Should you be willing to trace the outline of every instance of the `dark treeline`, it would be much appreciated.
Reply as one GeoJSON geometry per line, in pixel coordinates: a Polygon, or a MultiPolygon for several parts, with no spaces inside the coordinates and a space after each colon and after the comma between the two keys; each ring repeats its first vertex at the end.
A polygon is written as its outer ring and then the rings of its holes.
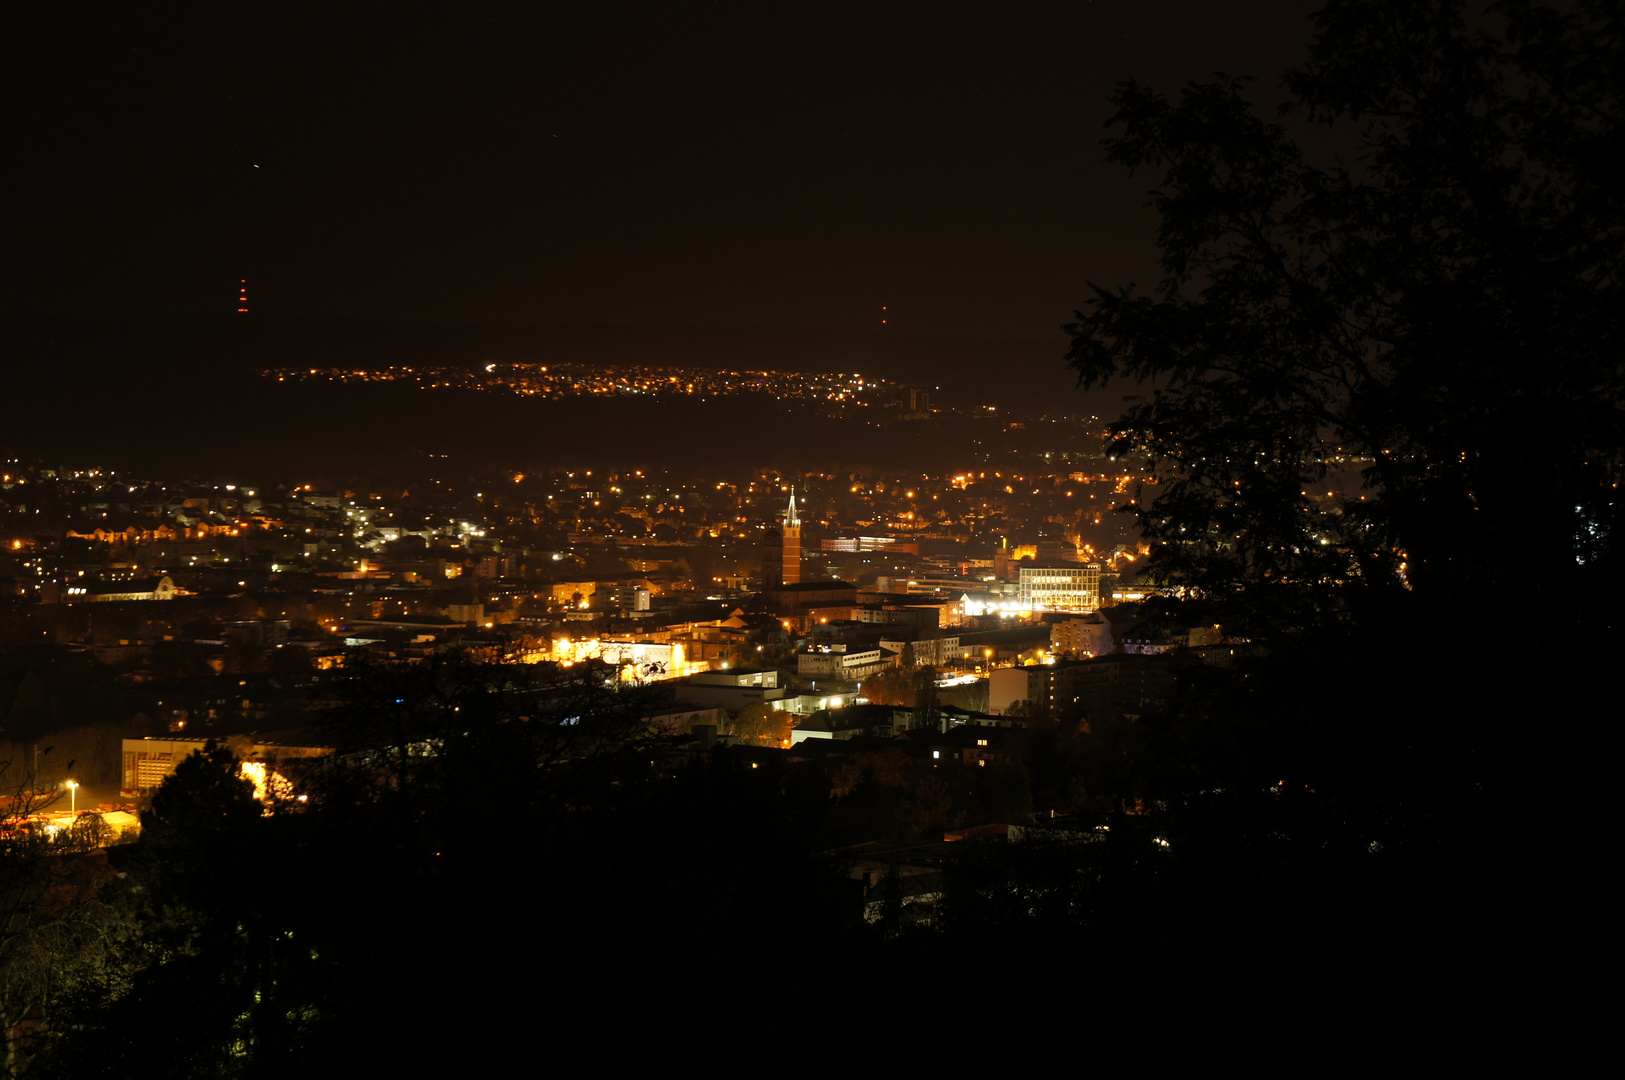
{"type": "Polygon", "coordinates": [[[837,976],[829,958],[851,954],[866,941],[854,895],[830,865],[811,856],[812,837],[770,775],[724,753],[674,761],[639,720],[641,701],[580,685],[534,682],[522,668],[451,661],[348,677],[347,702],[319,731],[339,752],[297,775],[297,793],[265,813],[226,746],[187,759],[153,798],[139,844],[110,849],[120,875],[93,892],[103,920],[139,928],[122,952],[98,955],[71,992],[58,996],[29,1051],[33,1075],[127,1075],[161,1059],[172,1076],[252,1075],[289,1069],[401,1076],[427,1066],[494,1064],[540,1038],[560,1065],[614,1055],[607,1043],[722,1024],[761,1034],[784,1022],[782,1004],[837,976]]]}
{"type": "Polygon", "coordinates": [[[1544,863],[1508,795],[1519,790],[1507,737],[1526,706],[1464,649],[1397,664],[1384,648],[1350,646],[1341,664],[1309,670],[1265,660],[1233,676],[1192,664],[1181,703],[1139,719],[1036,726],[1009,743],[1009,758],[994,769],[931,765],[927,738],[854,746],[846,756],[788,764],[744,749],[694,750],[644,727],[639,696],[454,657],[417,666],[351,670],[324,692],[343,701],[312,732],[338,753],[287,772],[296,786],[261,806],[227,745],[186,760],[152,799],[141,841],[89,856],[6,848],[8,882],[76,859],[107,868],[62,895],[84,925],[75,938],[16,938],[12,956],[44,951],[64,974],[40,1007],[22,1058],[34,1075],[115,1076],[163,1059],[167,1076],[250,1076],[290,1069],[408,1076],[427,1066],[501,1061],[541,1041],[557,1063],[655,1060],[663,1047],[712,1036],[749,1053],[776,1045],[808,1015],[855,1052],[895,1046],[898,1022],[930,1025],[995,1002],[1045,1048],[1091,1029],[1102,1045],[1162,1035],[1342,1039],[1376,1027],[1394,1037],[1429,1038],[1505,1014],[1508,966],[1522,963],[1506,940],[1525,899],[1506,871],[1512,851],[1532,874],[1544,863]],[[922,904],[850,880],[845,845],[878,839],[881,853],[941,838],[944,828],[1030,821],[1035,806],[1071,806],[1071,815],[1021,842],[967,840],[950,846],[922,904]],[[1364,684],[1359,700],[1330,687],[1364,684]]]}

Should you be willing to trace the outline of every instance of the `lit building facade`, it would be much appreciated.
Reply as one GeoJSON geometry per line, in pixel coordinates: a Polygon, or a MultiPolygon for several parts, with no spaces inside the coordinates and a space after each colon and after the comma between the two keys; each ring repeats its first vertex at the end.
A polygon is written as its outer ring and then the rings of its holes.
{"type": "Polygon", "coordinates": [[[1019,573],[1019,602],[1024,609],[1035,611],[1060,611],[1091,612],[1099,609],[1100,564],[1042,567],[1021,567],[1019,573]]]}
{"type": "Polygon", "coordinates": [[[815,678],[833,678],[855,682],[891,666],[891,660],[885,659],[880,648],[849,651],[845,645],[838,644],[809,650],[797,654],[798,676],[815,678]]]}
{"type": "Polygon", "coordinates": [[[1114,642],[1111,625],[1098,615],[1091,619],[1068,619],[1054,623],[1051,627],[1051,652],[1060,655],[1068,655],[1079,658],[1105,655],[1114,651],[1114,642]]]}
{"type": "Polygon", "coordinates": [[[159,577],[131,581],[107,583],[72,584],[62,588],[61,595],[63,602],[103,602],[165,600],[174,599],[178,592],[173,581],[167,574],[159,577]]]}
{"type": "Polygon", "coordinates": [[[899,547],[896,537],[850,536],[846,537],[827,538],[820,541],[821,550],[828,552],[861,552],[895,550],[910,551],[914,554],[918,554],[918,544],[912,544],[899,547]]]}

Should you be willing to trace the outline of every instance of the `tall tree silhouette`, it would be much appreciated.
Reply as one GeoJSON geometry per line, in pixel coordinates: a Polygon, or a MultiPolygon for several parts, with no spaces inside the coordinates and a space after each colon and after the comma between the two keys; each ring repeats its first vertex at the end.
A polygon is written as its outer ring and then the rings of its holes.
{"type": "Polygon", "coordinates": [[[1152,295],[1100,287],[1072,326],[1069,360],[1086,387],[1126,375],[1155,385],[1117,424],[1117,453],[1144,457],[1161,481],[1136,514],[1154,549],[1150,571],[1264,630],[1289,629],[1347,615],[1407,590],[1450,601],[1573,598],[1618,584],[1621,534],[1617,486],[1625,469],[1625,371],[1621,364],[1623,197],[1608,165],[1624,147],[1625,19],[1618,5],[1587,0],[1564,12],[1510,0],[1470,23],[1457,0],[1395,6],[1364,0],[1333,0],[1319,14],[1309,63],[1285,78],[1297,114],[1350,156],[1317,163],[1287,127],[1259,115],[1241,78],[1187,85],[1174,99],[1132,82],[1118,87],[1109,159],[1154,174],[1164,277],[1152,295]],[[1363,469],[1364,489],[1326,499],[1328,472],[1346,460],[1363,469]]]}

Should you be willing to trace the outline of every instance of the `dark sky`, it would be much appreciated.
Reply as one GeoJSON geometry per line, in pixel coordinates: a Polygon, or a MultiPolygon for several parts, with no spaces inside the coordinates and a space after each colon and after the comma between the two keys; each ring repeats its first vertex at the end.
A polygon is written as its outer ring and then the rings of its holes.
{"type": "Polygon", "coordinates": [[[887,333],[1052,342],[1089,281],[1154,278],[1145,187],[1099,161],[1111,84],[1130,75],[1167,89],[1217,70],[1258,75],[1264,95],[1303,52],[1308,0],[1078,1],[1061,4],[646,4],[37,5],[8,38],[12,100],[7,309],[38,314],[230,311],[238,277],[248,277],[254,311],[477,323],[745,326],[828,333],[880,332],[881,305],[889,307],[887,333]]]}

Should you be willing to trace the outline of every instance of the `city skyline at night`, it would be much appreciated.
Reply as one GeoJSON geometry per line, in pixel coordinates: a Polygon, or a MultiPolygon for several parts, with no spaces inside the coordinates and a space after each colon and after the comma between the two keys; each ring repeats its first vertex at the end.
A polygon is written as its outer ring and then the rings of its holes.
{"type": "Polygon", "coordinates": [[[1618,645],[1625,586],[1625,209],[1612,165],[1625,138],[1625,14],[1617,0],[1243,0],[749,6],[745,4],[422,4],[25,10],[13,19],[9,275],[0,314],[0,1077],[481,1076],[536,1069],[765,1068],[829,1054],[848,1068],[1190,1055],[1221,1069],[1258,1058],[1323,1067],[1364,1051],[1502,1062],[1556,1030],[1537,1008],[1595,1005],[1565,971],[1599,927],[1572,898],[1596,893],[1572,814],[1596,794],[1571,752],[1618,645]]]}

